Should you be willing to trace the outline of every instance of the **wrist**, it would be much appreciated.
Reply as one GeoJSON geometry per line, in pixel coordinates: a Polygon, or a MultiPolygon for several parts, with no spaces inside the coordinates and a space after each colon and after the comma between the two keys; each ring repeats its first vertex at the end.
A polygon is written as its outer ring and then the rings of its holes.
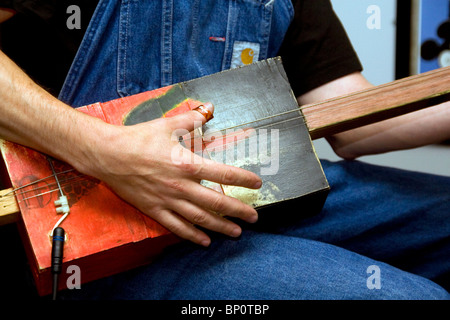
{"type": "Polygon", "coordinates": [[[78,113],[74,122],[74,128],[67,135],[67,140],[64,147],[60,148],[58,157],[72,166],[81,173],[89,175],[98,178],[99,169],[106,164],[101,164],[102,154],[108,154],[108,148],[110,148],[117,135],[118,128],[99,119],[80,112],[76,111],[78,113]]]}

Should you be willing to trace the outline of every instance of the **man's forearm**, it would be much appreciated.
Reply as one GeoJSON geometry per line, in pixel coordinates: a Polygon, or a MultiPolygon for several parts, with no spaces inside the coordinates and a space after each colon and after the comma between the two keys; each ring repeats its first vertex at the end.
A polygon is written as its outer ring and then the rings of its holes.
{"type": "MultiPolygon", "coordinates": [[[[217,192],[200,184],[201,179],[227,185],[233,185],[256,189],[261,187],[262,180],[255,174],[240,168],[234,167],[204,159],[183,148],[173,134],[182,130],[193,131],[196,125],[205,123],[207,119],[203,113],[194,110],[169,118],[161,118],[131,126],[115,126],[80,112],[61,102],[42,89],[21,71],[13,62],[0,52],[0,133],[0,137],[32,148],[55,157],[70,164],[82,173],[96,177],[106,183],[117,195],[179,236],[205,246],[209,245],[210,239],[208,235],[194,226],[198,226],[234,237],[239,236],[242,230],[237,224],[224,218],[230,216],[254,223],[257,219],[257,212],[253,207],[233,198],[217,192]]],[[[213,114],[213,106],[205,104],[204,108],[210,108],[213,114]]]]}
{"type": "MultiPolygon", "coordinates": [[[[413,148],[439,142],[444,140],[450,138],[450,103],[446,103],[440,105],[418,111],[341,133],[327,138],[335,153],[345,159],[353,159],[364,155],[382,153],[396,150],[413,148]]],[[[368,88],[373,86],[360,74],[356,73],[334,81],[316,89],[298,98],[300,104],[308,104],[318,102],[338,96],[345,95],[368,88]]]]}
{"type": "Polygon", "coordinates": [[[101,128],[99,120],[79,112],[55,98],[35,83],[14,63],[4,53],[0,52],[0,114],[0,137],[35,149],[65,161],[77,167],[82,164],[81,154],[89,142],[89,136],[96,135],[93,131],[101,128]]]}
{"type": "Polygon", "coordinates": [[[353,159],[362,156],[367,155],[384,153],[392,151],[415,148],[435,143],[438,143],[450,138],[450,102],[414,112],[367,126],[341,133],[327,139],[337,154],[346,159],[353,159]]]}
{"type": "Polygon", "coordinates": [[[15,15],[15,12],[13,10],[4,8],[0,8],[0,23],[2,23],[8,20],[15,15]]]}

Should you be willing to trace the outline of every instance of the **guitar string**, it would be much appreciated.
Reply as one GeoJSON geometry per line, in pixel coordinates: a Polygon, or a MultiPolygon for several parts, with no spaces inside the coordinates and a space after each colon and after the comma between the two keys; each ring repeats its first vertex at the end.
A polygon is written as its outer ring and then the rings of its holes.
{"type": "MultiPolygon", "coordinates": [[[[52,175],[45,177],[18,187],[0,196],[0,201],[8,196],[13,196],[13,194],[17,196],[24,196],[28,193],[43,189],[51,188],[57,185],[57,183],[53,182],[44,186],[35,187],[33,186],[40,182],[56,177],[52,174],[52,175]],[[30,190],[24,190],[25,188],[31,186],[35,188],[28,189],[30,190]]],[[[61,186],[63,187],[75,183],[71,180],[79,179],[77,181],[91,180],[95,178],[93,178],[83,174],[80,174],[75,176],[67,178],[60,179],[61,186]]],[[[241,141],[236,139],[234,136],[233,139],[222,143],[216,147],[209,149],[206,148],[201,150],[203,152],[218,152],[220,148],[226,148],[232,145],[235,145],[241,141]]],[[[16,201],[20,202],[45,195],[59,190],[58,187],[47,191],[24,198],[16,201]]],[[[75,171],[75,169],[69,169],[61,172],[57,172],[56,175],[62,175],[71,172],[75,171]]],[[[285,122],[290,121],[295,119],[290,119],[283,121],[285,122]]],[[[270,124],[266,126],[270,126],[274,124],[270,124]]],[[[205,142],[202,140],[202,144],[205,142]]],[[[195,151],[201,151],[199,150],[194,150],[195,151]]]]}
{"type": "MultiPolygon", "coordinates": [[[[24,196],[28,193],[43,189],[51,188],[57,185],[55,181],[44,186],[40,186],[32,188],[28,190],[23,190],[27,187],[34,186],[40,182],[56,177],[52,173],[52,175],[42,178],[18,187],[0,196],[0,201],[8,196],[12,196],[14,192],[15,196],[24,196]],[[16,192],[20,190],[22,192],[16,192]]],[[[75,183],[71,180],[79,179],[77,181],[91,180],[96,179],[83,174],[80,174],[75,176],[67,178],[60,179],[61,186],[63,187],[75,183]]],[[[200,150],[203,152],[218,152],[220,148],[226,148],[232,145],[235,145],[241,141],[237,140],[235,136],[231,141],[229,140],[223,142],[219,145],[210,149],[205,148],[205,150],[200,150]]],[[[16,201],[20,202],[45,195],[59,190],[58,186],[57,188],[47,191],[24,198],[16,201]]],[[[75,169],[69,169],[61,172],[56,172],[56,175],[62,175],[71,172],[75,171],[75,169]]],[[[270,124],[265,126],[261,126],[260,128],[273,125],[274,124],[270,124]]],[[[295,119],[289,119],[282,122],[294,120],[295,119]]],[[[202,140],[202,144],[206,141],[202,140]]],[[[201,151],[199,150],[194,150],[195,151],[201,151]]]]}
{"type": "MultiPolygon", "coordinates": [[[[34,198],[36,198],[59,190],[59,188],[51,189],[50,188],[56,185],[55,181],[54,183],[48,185],[30,189],[31,190],[26,190],[19,193],[15,193],[16,196],[23,195],[30,192],[34,192],[37,190],[49,188],[51,190],[44,192],[35,195],[20,199],[16,199],[18,203],[34,198]]],[[[33,186],[38,183],[42,181],[54,177],[49,175],[48,177],[40,179],[23,186],[17,187],[16,189],[12,190],[5,194],[0,196],[0,201],[8,196],[13,196],[13,191],[20,190],[24,188],[29,186],[33,186]]],[[[73,184],[73,182],[67,182],[73,180],[79,178],[79,181],[89,180],[93,179],[85,175],[81,174],[74,177],[71,177],[60,181],[62,187],[73,184]]],[[[62,172],[58,172],[60,173],[55,173],[58,175],[62,174],[62,172]]],[[[65,172],[70,171],[74,171],[75,169],[65,171],[65,172]]]]}
{"type": "MultiPolygon", "coordinates": [[[[238,128],[247,126],[251,124],[268,120],[278,117],[290,114],[295,112],[299,113],[298,112],[304,108],[296,108],[298,109],[288,111],[271,116],[266,117],[251,121],[241,124],[224,128],[217,129],[212,127],[207,130],[208,135],[206,136],[216,138],[215,134],[225,131],[238,128]]],[[[290,118],[264,125],[252,127],[249,129],[259,129],[266,128],[281,124],[300,119],[305,119],[305,116],[300,114],[299,116],[290,118]]],[[[46,177],[16,188],[12,190],[7,193],[0,196],[0,199],[5,197],[19,190],[38,183],[45,180],[56,177],[55,175],[51,175],[46,177]]],[[[47,192],[23,199],[21,201],[47,194],[51,192],[58,191],[58,188],[47,192]]],[[[236,142],[233,138],[233,141],[229,141],[221,144],[221,145],[217,147],[224,147],[228,146],[232,144],[236,144],[236,142]]],[[[189,138],[185,138],[181,141],[188,143],[191,140],[197,139],[199,137],[194,134],[194,136],[189,138]]],[[[71,172],[76,170],[74,169],[71,169],[56,173],[57,175],[71,172]]],[[[25,192],[31,192],[37,189],[30,189],[25,192]]],[[[80,175],[79,178],[86,175],[80,175]]],[[[328,110],[322,110],[325,111],[330,111],[328,110]]],[[[223,136],[226,137],[227,135],[223,136]]]]}
{"type": "MultiPolygon", "coordinates": [[[[401,79],[381,85],[375,86],[348,94],[332,98],[322,101],[301,106],[295,109],[284,112],[271,116],[261,119],[253,121],[252,122],[268,119],[279,116],[295,112],[303,111],[303,110],[333,102],[350,98],[355,96],[360,95],[374,91],[378,90],[381,88],[387,88],[401,84],[405,82],[412,82],[410,81],[420,82],[424,80],[422,79],[430,76],[426,74],[420,74],[415,79],[405,78],[401,79]]],[[[440,73],[447,73],[450,69],[446,68],[442,68],[433,72],[433,76],[439,76],[440,73]]],[[[324,110],[319,110],[315,113],[329,112],[331,110],[342,107],[342,105],[330,107],[324,110]]],[[[441,92],[442,94],[450,92],[450,89],[445,91],[441,92]]],[[[353,103],[353,101],[349,101],[345,106],[349,104],[353,103]]],[[[307,118],[302,115],[298,118],[307,118]]],[[[245,123],[241,125],[246,125],[245,123]]]]}
{"type": "MultiPolygon", "coordinates": [[[[234,126],[219,129],[215,129],[216,131],[209,131],[210,134],[217,132],[224,131],[241,127],[247,126],[253,123],[259,122],[294,113],[300,113],[299,116],[261,126],[254,127],[253,129],[259,129],[276,125],[299,119],[306,119],[306,117],[300,112],[306,109],[319,106],[328,103],[350,98],[363,93],[367,93],[381,88],[385,88],[396,85],[400,83],[411,81],[411,79],[405,78],[404,79],[400,79],[394,82],[372,87],[361,91],[346,95],[337,97],[316,103],[306,105],[270,116],[265,117],[234,126]]],[[[37,183],[44,180],[55,177],[55,174],[50,176],[46,177],[16,188],[1,196],[0,199],[14,193],[18,190],[37,183]]],[[[316,113],[329,112],[337,108],[341,108],[347,106],[353,102],[351,101],[346,104],[327,108],[327,109],[315,111],[316,113]]],[[[417,77],[412,81],[422,81],[427,75],[426,74],[417,77]]],[[[435,70],[434,75],[446,72],[446,68],[435,70]]],[[[63,174],[76,170],[74,169],[70,169],[65,171],[56,174],[63,174]]],[[[233,141],[225,144],[226,145],[236,142],[233,141]]],[[[50,192],[58,191],[56,189],[50,192]]],[[[32,197],[38,197],[40,194],[32,197]]],[[[215,128],[211,128],[209,130],[213,129],[215,128]]],[[[195,137],[188,140],[196,138],[195,137]]],[[[185,138],[184,141],[187,141],[185,138]]],[[[33,189],[29,191],[35,190],[33,189]]]]}
{"type": "MultiPolygon", "coordinates": [[[[6,193],[1,197],[7,196],[16,191],[29,186],[40,182],[54,177],[53,173],[52,175],[39,179],[24,185],[18,187],[12,190],[7,193],[6,193]]],[[[73,169],[68,169],[68,170],[57,173],[58,174],[62,174],[67,173],[73,171],[75,171],[75,169],[71,168],[73,169]]]]}
{"type": "MultiPolygon", "coordinates": [[[[251,123],[270,119],[276,117],[305,110],[311,108],[326,104],[328,103],[346,99],[367,93],[377,90],[381,88],[387,88],[401,84],[405,82],[412,82],[410,81],[420,82],[429,75],[425,74],[417,75],[415,79],[405,78],[397,80],[396,81],[372,87],[345,95],[339,96],[315,103],[308,104],[294,109],[283,112],[270,116],[238,125],[236,126],[243,126],[251,123]]],[[[343,107],[353,103],[353,101],[349,101],[348,104],[331,107],[326,108],[328,109],[319,110],[314,113],[320,113],[332,111],[334,109],[343,107]]],[[[447,73],[449,69],[443,68],[434,71],[433,76],[437,76],[441,73],[447,73]]],[[[447,90],[440,93],[443,94],[450,92],[450,90],[447,90]]],[[[297,118],[307,118],[303,115],[301,115],[297,118]]],[[[221,129],[219,130],[224,130],[229,129],[234,127],[221,129]]]]}
{"type": "MultiPolygon", "coordinates": [[[[258,122],[268,120],[293,113],[299,113],[299,116],[291,118],[291,119],[274,122],[265,126],[271,126],[282,123],[282,122],[300,119],[306,120],[307,117],[301,111],[311,108],[316,107],[341,100],[347,100],[350,98],[377,90],[380,88],[386,88],[406,82],[411,81],[411,79],[405,78],[397,80],[395,83],[389,83],[382,85],[371,87],[364,90],[341,96],[340,96],[323,101],[306,105],[290,110],[273,115],[254,120],[248,122],[225,128],[216,129],[217,132],[233,129],[240,127],[246,126],[258,122]]],[[[315,114],[318,114],[326,112],[329,113],[336,109],[344,108],[354,103],[354,101],[349,101],[346,103],[328,107],[325,109],[315,111],[315,114]]],[[[421,75],[416,78],[412,81],[423,81],[423,78],[427,77],[427,75],[421,75]]],[[[434,73],[434,75],[438,75],[439,73],[448,72],[447,70],[439,70],[434,73]]],[[[450,89],[439,93],[442,95],[450,93],[450,89]]],[[[261,127],[256,127],[254,128],[258,129],[261,127]]]]}
{"type": "MultiPolygon", "coordinates": [[[[50,189],[53,187],[58,184],[54,183],[47,186],[38,187],[33,189],[28,190],[17,195],[24,195],[25,197],[25,194],[30,192],[34,192],[37,190],[43,189],[47,189],[47,187],[50,191],[45,192],[25,198],[20,199],[20,201],[24,201],[33,198],[49,193],[60,190],[59,187],[54,189],[50,189]]],[[[68,185],[72,185],[75,183],[73,182],[67,182],[78,178],[85,178],[85,176],[83,175],[78,175],[80,176],[71,177],[67,179],[64,180],[60,180],[60,184],[62,188],[63,188],[68,185]]],[[[81,179],[79,179],[79,181],[84,181],[81,179]]],[[[57,173],[58,176],[61,173],[57,173]]]]}
{"type": "MultiPolygon", "coordinates": [[[[46,188],[45,186],[39,187],[33,189],[27,190],[21,193],[17,193],[16,191],[23,189],[27,187],[32,186],[40,182],[44,181],[48,179],[54,178],[55,175],[52,175],[45,177],[16,188],[0,196],[0,199],[12,195],[13,193],[16,195],[21,195],[25,193],[32,192],[42,188],[46,188]]],[[[285,119],[285,120],[253,128],[259,129],[295,120],[302,117],[293,117],[295,118],[285,119]]],[[[43,195],[51,192],[58,191],[58,189],[54,189],[54,190],[39,194],[26,198],[19,200],[22,201],[43,195]]],[[[231,129],[232,128],[236,128],[241,126],[245,126],[247,124],[242,124],[244,125],[239,125],[232,127],[224,129],[216,129],[213,133],[231,129]]],[[[220,147],[224,147],[228,146],[232,144],[236,144],[236,142],[233,138],[233,141],[229,141],[220,145],[220,147]]],[[[58,175],[68,173],[76,170],[74,169],[69,169],[64,171],[59,172],[55,173],[58,175]]],[[[251,123],[265,120],[270,118],[265,118],[265,119],[248,122],[251,123]]],[[[187,141],[195,139],[195,135],[194,138],[185,139],[182,141],[187,141]]],[[[76,177],[87,177],[81,174],[76,177]]],[[[57,185],[54,181],[52,184],[57,185]]],[[[61,182],[67,181],[66,179],[61,182]]]]}
{"type": "MultiPolygon", "coordinates": [[[[299,109],[287,111],[279,114],[262,118],[252,121],[237,125],[219,129],[214,128],[210,128],[205,132],[208,132],[208,137],[212,137],[216,138],[215,135],[217,133],[250,125],[250,124],[272,119],[276,117],[282,116],[302,110],[300,107],[299,109]]],[[[0,196],[0,199],[10,195],[10,194],[14,193],[17,195],[21,195],[15,192],[19,190],[38,183],[45,180],[56,177],[55,175],[51,175],[46,177],[16,188],[0,196]]],[[[266,128],[281,124],[300,119],[305,119],[305,116],[301,115],[299,116],[290,118],[264,125],[252,127],[249,129],[259,129],[266,128]]],[[[54,189],[54,190],[23,199],[21,201],[40,196],[51,192],[58,191],[58,188],[54,189]]],[[[224,147],[228,146],[232,144],[236,144],[236,142],[233,138],[233,141],[229,141],[220,145],[220,147],[224,147]]],[[[199,137],[195,135],[190,138],[185,138],[181,141],[185,142],[189,142],[190,140],[194,140],[199,137]]],[[[67,173],[76,170],[74,169],[70,169],[68,170],[56,173],[57,175],[67,173]]],[[[36,188],[25,191],[30,192],[37,190],[36,188]]],[[[87,177],[84,175],[78,176],[79,177],[87,177]]],[[[37,188],[43,188],[42,186],[37,188]]]]}
{"type": "MultiPolygon", "coordinates": [[[[23,190],[23,187],[17,188],[23,191],[16,193],[16,195],[24,195],[28,193],[33,192],[37,190],[43,189],[50,188],[58,184],[55,182],[53,182],[51,183],[34,188],[35,189],[23,190]]],[[[60,182],[62,183],[79,178],[84,176],[86,175],[80,174],[79,175],[73,176],[70,177],[65,179],[61,179],[60,182]]],[[[64,173],[58,172],[55,174],[60,175],[64,173]]],[[[64,186],[68,185],[67,184],[67,183],[63,185],[64,186]]],[[[33,184],[40,183],[38,182],[37,182],[33,184]]]]}

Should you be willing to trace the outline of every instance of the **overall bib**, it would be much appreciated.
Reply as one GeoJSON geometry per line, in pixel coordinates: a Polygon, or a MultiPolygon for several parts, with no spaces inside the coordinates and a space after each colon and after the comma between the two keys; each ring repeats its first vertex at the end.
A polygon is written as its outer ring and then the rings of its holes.
{"type": "Polygon", "coordinates": [[[291,0],[276,0],[207,1],[193,0],[178,1],[170,0],[155,1],[151,0],[101,0],[95,11],[59,96],[61,100],[75,107],[97,102],[102,102],[151,90],[218,72],[234,67],[275,56],[279,49],[294,13],[291,0]]]}

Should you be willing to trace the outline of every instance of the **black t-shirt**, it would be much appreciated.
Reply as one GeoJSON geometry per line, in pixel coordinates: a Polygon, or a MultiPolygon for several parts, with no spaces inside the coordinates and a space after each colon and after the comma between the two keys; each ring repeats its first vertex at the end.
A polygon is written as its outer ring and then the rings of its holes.
{"type": "MultiPolygon", "coordinates": [[[[0,0],[0,7],[9,8],[17,12],[14,17],[0,25],[0,37],[2,50],[22,68],[31,77],[38,83],[56,96],[60,90],[98,1],[85,0],[0,0]],[[80,8],[81,16],[81,29],[68,29],[65,23],[70,14],[66,9],[71,5],[76,5],[80,8]]],[[[360,62],[340,22],[333,11],[329,0],[293,0],[295,17],[286,35],[279,53],[282,59],[293,90],[296,96],[343,76],[362,69],[360,62]]]]}
{"type": "Polygon", "coordinates": [[[330,0],[293,0],[295,13],[294,20],[291,24],[279,52],[295,95],[298,96],[333,80],[357,71],[362,71],[362,66],[340,21],[333,10],[330,0]]]}
{"type": "Polygon", "coordinates": [[[0,46],[3,52],[13,60],[35,81],[57,97],[89,23],[98,1],[92,0],[0,0],[0,7],[12,9],[17,12],[15,16],[0,25],[0,46]],[[66,24],[68,18],[71,14],[66,12],[69,5],[76,5],[80,7],[81,29],[69,29],[66,24]]]}

